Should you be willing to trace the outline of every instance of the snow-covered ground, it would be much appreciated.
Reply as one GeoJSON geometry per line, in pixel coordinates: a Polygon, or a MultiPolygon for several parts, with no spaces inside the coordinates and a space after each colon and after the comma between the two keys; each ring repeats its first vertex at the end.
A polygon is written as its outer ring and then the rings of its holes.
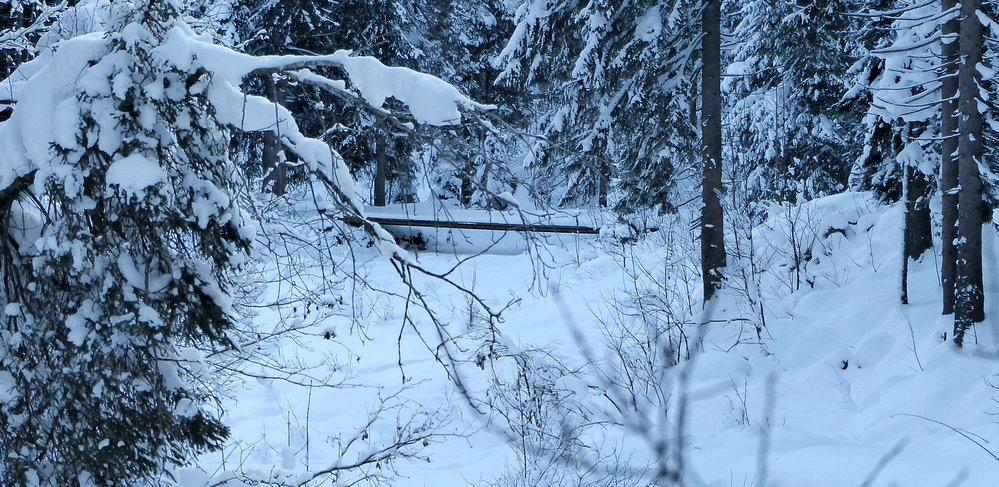
{"type": "MultiPolygon", "coordinates": [[[[846,193],[773,214],[754,233],[756,265],[764,270],[744,294],[734,290],[701,316],[691,315],[686,330],[692,358],[660,372],[666,396],[660,411],[640,406],[618,414],[602,398],[614,380],[582,367],[579,376],[559,382],[566,391],[561,400],[585,403],[594,423],[607,422],[597,430],[584,428],[580,441],[605,454],[597,467],[641,469],[656,458],[646,440],[663,437],[679,453],[686,484],[721,486],[991,486],[999,479],[999,391],[988,384],[999,384],[999,263],[996,231],[984,229],[988,321],[977,326],[963,351],[946,342],[952,323],[940,315],[937,261],[931,253],[910,266],[909,305],[898,304],[902,210],[873,204],[865,194],[846,193]],[[797,274],[789,251],[792,232],[800,250],[812,250],[797,274]],[[627,418],[633,414],[662,415],[647,422],[627,418]],[[762,300],[764,311],[747,304],[747,296],[762,300]],[[758,340],[755,326],[765,324],[758,340]]],[[[241,471],[294,484],[328,468],[346,465],[393,442],[399,434],[432,434],[409,450],[420,458],[368,466],[366,473],[396,472],[390,486],[479,485],[506,479],[552,459],[540,456],[524,469],[521,444],[509,441],[497,416],[476,413],[449,375],[438,331],[414,301],[406,309],[407,290],[387,259],[359,248],[360,266],[378,292],[366,290],[357,325],[344,316],[316,325],[311,334],[282,341],[276,353],[285,360],[334,366],[334,387],[261,378],[242,382],[225,408],[233,438],[224,451],[203,457],[201,469],[182,472],[188,485],[213,485],[241,471]],[[369,420],[380,405],[384,407],[380,419],[369,420]]],[[[658,283],[677,296],[701,293],[669,270],[681,268],[662,231],[626,249],[607,237],[567,237],[518,254],[484,255],[465,261],[448,277],[498,310],[510,304],[498,326],[505,356],[458,369],[459,380],[472,396],[482,398],[493,377],[511,378],[505,358],[537,347],[567,366],[614,362],[604,347],[608,319],[639,282],[658,283]],[[644,280],[632,278],[636,262],[653,271],[644,280]]],[[[416,278],[416,287],[435,311],[444,331],[471,344],[483,319],[481,310],[459,289],[431,278],[416,278]]],[[[424,268],[442,273],[468,257],[415,251],[411,256],[424,268]]],[[[257,326],[268,331],[282,318],[272,309],[258,315],[257,326]]],[[[577,485],[570,476],[535,478],[533,485],[577,485]]],[[[337,483],[322,475],[329,485],[346,484],[358,475],[344,474],[337,483]]],[[[642,321],[631,315],[624,324],[642,321]]],[[[731,267],[746,263],[732,258],[731,267]]]]}

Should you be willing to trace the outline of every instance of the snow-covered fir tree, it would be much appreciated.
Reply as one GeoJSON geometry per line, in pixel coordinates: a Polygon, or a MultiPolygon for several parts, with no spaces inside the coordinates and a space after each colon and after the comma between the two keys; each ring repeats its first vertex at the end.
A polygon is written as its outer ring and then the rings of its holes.
{"type": "MultiPolygon", "coordinates": [[[[935,194],[939,174],[943,216],[941,277],[943,286],[943,313],[948,314],[955,310],[955,295],[958,266],[957,243],[965,242],[957,225],[959,188],[982,188],[980,196],[969,201],[986,200],[979,209],[971,212],[986,219],[995,199],[994,157],[976,157],[976,171],[966,173],[967,185],[961,184],[958,175],[958,161],[963,153],[957,143],[965,135],[958,122],[963,117],[951,117],[956,109],[958,72],[965,63],[958,55],[958,31],[965,21],[950,2],[895,2],[878,8],[866,8],[861,15],[868,20],[862,27],[868,39],[873,39],[865,59],[858,63],[856,86],[849,95],[867,100],[868,110],[864,122],[865,131],[863,151],[857,160],[851,176],[853,186],[873,190],[885,201],[904,201],[906,212],[904,246],[906,256],[914,258],[931,247],[929,203],[935,194]]],[[[989,57],[985,56],[980,83],[989,94],[991,70],[989,57]]],[[[988,113],[991,102],[984,98],[978,106],[988,113]]],[[[991,11],[987,5],[980,17],[988,19],[991,11]]],[[[977,232],[978,222],[966,226],[968,231],[977,232]]]]}
{"type": "MultiPolygon", "coordinates": [[[[66,29],[54,34],[35,60],[23,64],[4,82],[14,107],[12,117],[0,125],[0,195],[5,233],[2,258],[4,326],[0,330],[0,427],[0,475],[8,485],[133,485],[189,460],[196,452],[217,448],[226,436],[202,352],[231,347],[233,278],[254,242],[256,223],[238,204],[244,184],[230,152],[231,132],[273,131],[336,211],[327,216],[364,221],[345,162],[330,146],[302,134],[287,108],[263,98],[242,93],[238,87],[245,78],[271,72],[324,89],[393,121],[404,115],[419,125],[446,125],[460,122],[462,109],[479,107],[442,80],[402,68],[388,68],[372,58],[352,57],[345,50],[326,56],[252,57],[215,44],[212,35],[197,35],[183,19],[181,5],[171,0],[126,2],[92,0],[65,14],[71,26],[83,14],[90,23],[80,30],[66,29]],[[345,75],[336,81],[316,72],[327,67],[345,75]],[[385,103],[390,96],[407,111],[395,111],[385,103]]],[[[391,257],[403,255],[385,233],[369,223],[363,225],[391,257]]]]}
{"type": "Polygon", "coordinates": [[[852,34],[851,1],[817,0],[802,2],[751,0],[737,3],[740,20],[732,34],[736,41],[726,82],[730,109],[726,116],[736,175],[749,179],[750,199],[793,202],[832,194],[845,189],[850,168],[858,152],[854,130],[859,121],[860,112],[855,105],[839,103],[850,79],[847,73],[858,48],[852,34]]]}
{"type": "Polygon", "coordinates": [[[232,201],[235,181],[226,154],[228,132],[215,118],[205,93],[210,74],[170,60],[163,45],[178,13],[172,1],[141,4],[118,2],[108,8],[104,34],[77,37],[21,67],[14,75],[17,104],[11,119],[0,128],[5,157],[2,176],[5,232],[3,263],[5,322],[2,342],[2,383],[16,386],[2,407],[1,475],[9,485],[125,485],[189,459],[194,452],[218,447],[228,434],[211,402],[212,392],[195,347],[226,347],[231,323],[229,290],[233,270],[242,262],[251,243],[254,228],[232,201]],[[31,124],[46,121],[52,132],[30,131],[31,124]]]}
{"type": "Polygon", "coordinates": [[[556,205],[616,205],[625,211],[640,208],[670,209],[674,203],[670,189],[697,172],[689,170],[698,156],[695,73],[699,33],[699,3],[682,0],[666,2],[568,1],[555,2],[528,0],[517,9],[516,29],[498,60],[501,82],[521,84],[535,97],[535,126],[548,140],[536,144],[530,162],[538,179],[548,188],[556,205]]]}
{"type": "MultiPolygon", "coordinates": [[[[496,106],[496,114],[506,125],[519,126],[526,122],[525,99],[519,88],[494,83],[499,72],[490,63],[500,52],[513,30],[512,13],[507,11],[505,0],[473,1],[454,1],[426,0],[423,9],[427,21],[426,36],[428,47],[421,68],[451,82],[477,101],[496,106]]],[[[434,162],[427,167],[430,174],[429,183],[437,197],[443,200],[455,200],[463,206],[492,207],[507,204],[497,194],[516,191],[519,184],[533,181],[520,182],[519,171],[509,165],[515,158],[518,144],[507,141],[495,131],[479,125],[465,125],[454,138],[460,143],[435,143],[428,154],[434,162]]]]}
{"type": "MultiPolygon", "coordinates": [[[[424,38],[423,2],[402,2],[393,0],[363,1],[337,1],[259,0],[241,6],[237,21],[238,29],[246,39],[243,44],[249,52],[257,54],[294,54],[328,52],[350,45],[356,54],[373,56],[388,64],[420,69],[426,58],[427,42],[424,38]]],[[[268,75],[254,81],[259,87],[253,90],[291,106],[305,132],[313,136],[322,136],[336,146],[356,174],[362,173],[372,186],[372,202],[380,206],[392,201],[412,201],[415,196],[416,157],[420,145],[406,134],[385,125],[366,112],[312,87],[302,86],[287,79],[268,75]]],[[[274,141],[264,141],[260,158],[266,167],[269,158],[287,157],[283,154],[267,154],[281,151],[268,147],[274,141]]]]}
{"type": "Polygon", "coordinates": [[[929,202],[934,190],[940,165],[939,153],[941,94],[941,45],[938,40],[948,16],[939,16],[940,4],[920,2],[918,5],[898,5],[896,10],[889,12],[867,11],[873,24],[887,25],[890,21],[889,36],[881,38],[881,45],[870,50],[863,62],[867,66],[858,72],[854,94],[866,90],[869,105],[864,121],[865,132],[863,151],[857,159],[853,174],[854,186],[874,189],[879,197],[887,201],[904,201],[907,216],[904,241],[907,257],[916,258],[931,246],[929,202]]]}

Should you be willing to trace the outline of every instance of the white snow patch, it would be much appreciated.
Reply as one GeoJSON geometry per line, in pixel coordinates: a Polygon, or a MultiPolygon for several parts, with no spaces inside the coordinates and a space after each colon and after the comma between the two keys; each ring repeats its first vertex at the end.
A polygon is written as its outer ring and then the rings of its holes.
{"type": "Polygon", "coordinates": [[[133,154],[116,161],[108,168],[106,176],[106,184],[110,186],[115,185],[131,196],[142,197],[146,189],[163,181],[166,175],[162,168],[155,162],[140,154],[133,154]]]}
{"type": "Polygon", "coordinates": [[[69,330],[68,337],[71,343],[78,347],[83,345],[88,337],[91,331],[87,325],[87,321],[82,312],[80,311],[66,318],[65,323],[66,326],[69,330]]]}
{"type": "Polygon", "coordinates": [[[15,379],[11,373],[7,371],[0,371],[0,403],[9,403],[20,395],[17,390],[15,379]]]}

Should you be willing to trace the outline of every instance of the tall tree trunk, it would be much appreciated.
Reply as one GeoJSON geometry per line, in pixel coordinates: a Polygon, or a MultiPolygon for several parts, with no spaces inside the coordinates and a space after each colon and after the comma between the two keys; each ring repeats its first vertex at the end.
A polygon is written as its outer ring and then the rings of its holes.
{"type": "Polygon", "coordinates": [[[377,127],[378,134],[376,138],[376,151],[375,155],[376,163],[376,169],[374,183],[374,206],[382,207],[386,206],[386,184],[388,167],[387,166],[386,143],[387,145],[386,137],[384,131],[377,127]]]}
{"type": "Polygon", "coordinates": [[[474,164],[466,163],[462,167],[459,173],[460,184],[459,195],[460,204],[467,209],[470,205],[475,188],[473,178],[475,174],[475,168],[474,164]]]}
{"type": "MultiPolygon", "coordinates": [[[[958,164],[954,157],[958,150],[958,118],[955,116],[958,110],[957,95],[958,88],[959,44],[959,34],[960,24],[957,15],[943,25],[944,40],[942,47],[943,66],[941,94],[943,101],[941,112],[941,134],[942,138],[941,149],[942,233],[942,262],[941,266],[943,315],[954,313],[955,288],[955,277],[957,258],[955,243],[958,214],[958,164]]],[[[942,10],[947,11],[956,7],[957,0],[942,0],[942,10]]]]}
{"type": "Polygon", "coordinates": [[[487,166],[481,176],[480,187],[484,189],[488,189],[488,184],[489,162],[485,144],[486,134],[482,131],[477,131],[477,137],[479,148],[479,161],[469,155],[466,159],[458,174],[460,182],[459,195],[459,200],[461,205],[466,208],[470,206],[475,189],[476,189],[474,177],[476,176],[476,162],[487,166]]]}
{"type": "Polygon", "coordinates": [[[925,251],[932,249],[931,223],[928,202],[929,182],[926,175],[918,168],[907,163],[903,168],[904,175],[903,196],[905,204],[902,275],[902,304],[908,304],[908,276],[909,260],[921,257],[925,251]]]}
{"type": "Polygon", "coordinates": [[[716,290],[722,286],[721,269],[726,266],[723,226],[723,213],[721,205],[722,181],[722,148],[721,115],[722,100],[720,85],[721,56],[720,41],[720,0],[706,0],[702,21],[703,34],[702,49],[701,123],[703,168],[702,187],[701,244],[703,290],[705,304],[712,298],[716,290]]]}
{"type": "Polygon", "coordinates": [[[599,172],[598,177],[598,206],[605,209],[608,205],[608,196],[610,181],[610,172],[606,163],[602,161],[597,162],[599,172]]]}
{"type": "MultiPolygon", "coordinates": [[[[286,165],[280,161],[281,142],[278,135],[271,131],[266,131],[264,135],[264,139],[262,151],[262,165],[264,176],[262,190],[266,191],[269,184],[271,185],[270,191],[277,196],[283,196],[287,187],[286,165]]],[[[266,75],[264,79],[266,95],[271,102],[276,103],[278,99],[278,91],[276,83],[270,75],[266,75]]]]}
{"type": "Polygon", "coordinates": [[[965,332],[975,322],[984,321],[984,301],[982,267],[983,186],[978,166],[983,154],[983,116],[979,109],[979,104],[985,104],[978,95],[982,77],[976,66],[982,61],[983,45],[983,26],[975,12],[981,8],[981,0],[964,0],[962,4],[960,28],[960,52],[962,60],[959,71],[959,106],[960,110],[958,156],[960,190],[958,200],[958,229],[954,339],[955,344],[960,347],[963,343],[965,332]]]}
{"type": "MultiPolygon", "coordinates": [[[[903,254],[906,259],[917,259],[926,251],[932,248],[932,242],[930,216],[930,210],[928,204],[930,184],[927,175],[913,165],[914,161],[904,161],[904,193],[903,197],[905,206],[904,250],[903,254]]],[[[905,134],[896,150],[896,154],[917,137],[912,134],[918,134],[926,129],[918,124],[908,123],[905,128],[905,134]]]]}
{"type": "Polygon", "coordinates": [[[928,201],[929,182],[926,175],[917,168],[909,168],[906,224],[906,257],[910,259],[917,259],[926,251],[932,248],[930,211],[928,201]]]}

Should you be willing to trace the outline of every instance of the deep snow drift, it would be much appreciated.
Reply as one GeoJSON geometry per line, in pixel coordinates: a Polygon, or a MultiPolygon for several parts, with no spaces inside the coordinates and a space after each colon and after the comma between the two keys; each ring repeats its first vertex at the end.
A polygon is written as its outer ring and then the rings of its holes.
{"type": "MultiPolygon", "coordinates": [[[[867,193],[845,193],[791,208],[774,208],[766,222],[753,231],[755,279],[732,279],[734,289],[702,315],[675,309],[686,296],[695,299],[700,290],[686,287],[697,278],[678,271],[686,258],[665,230],[651,234],[634,246],[623,247],[612,238],[571,238],[517,255],[482,255],[461,264],[449,277],[497,309],[513,302],[503,314],[500,342],[510,355],[546,348],[548,357],[581,372],[559,380],[561,407],[581,403],[599,429],[578,428],[581,456],[597,458],[606,471],[621,467],[640,472],[657,458],[647,439],[662,433],[688,485],[851,486],[990,486],[999,478],[999,391],[989,384],[999,384],[999,291],[996,229],[984,228],[987,322],[977,325],[963,351],[946,341],[952,322],[941,316],[936,258],[930,253],[910,266],[909,305],[898,304],[902,209],[874,204],[867,193]],[[656,286],[673,295],[671,318],[683,322],[691,359],[659,371],[665,394],[659,404],[639,392],[646,405],[614,413],[607,392],[615,377],[604,377],[586,363],[612,363],[616,357],[603,345],[614,328],[608,324],[630,296],[656,286]],[[657,418],[634,419],[635,414],[661,415],[657,418]]],[[[316,324],[305,338],[283,340],[274,354],[306,364],[337,364],[331,376],[343,385],[325,388],[307,378],[300,385],[264,378],[242,382],[225,408],[233,439],[223,453],[204,456],[200,469],[182,471],[185,485],[215,485],[241,471],[293,483],[371,454],[400,433],[397,424],[437,433],[415,449],[420,458],[379,464],[367,473],[397,472],[391,486],[433,486],[528,482],[538,485],[612,484],[586,475],[546,476],[537,472],[540,464],[552,464],[551,470],[572,471],[571,461],[540,457],[525,465],[522,446],[504,435],[500,416],[475,413],[443,368],[439,336],[424,313],[404,306],[407,292],[387,259],[362,250],[358,267],[380,293],[364,288],[363,306],[355,307],[359,325],[346,316],[316,324]],[[380,419],[369,419],[380,403],[386,407],[380,419]]],[[[453,287],[426,277],[415,282],[449,334],[468,334],[482,318],[471,299],[453,287]]],[[[484,394],[494,378],[509,378],[510,367],[500,357],[488,366],[460,368],[469,395],[484,394]]],[[[443,272],[468,256],[413,252],[421,266],[443,272]]],[[[267,331],[284,317],[275,308],[260,312],[256,325],[267,331]]],[[[649,318],[617,313],[623,330],[649,318]]],[[[742,259],[732,258],[731,268],[748,265],[744,242],[742,259]]],[[[358,477],[344,474],[339,484],[358,477]]]]}

